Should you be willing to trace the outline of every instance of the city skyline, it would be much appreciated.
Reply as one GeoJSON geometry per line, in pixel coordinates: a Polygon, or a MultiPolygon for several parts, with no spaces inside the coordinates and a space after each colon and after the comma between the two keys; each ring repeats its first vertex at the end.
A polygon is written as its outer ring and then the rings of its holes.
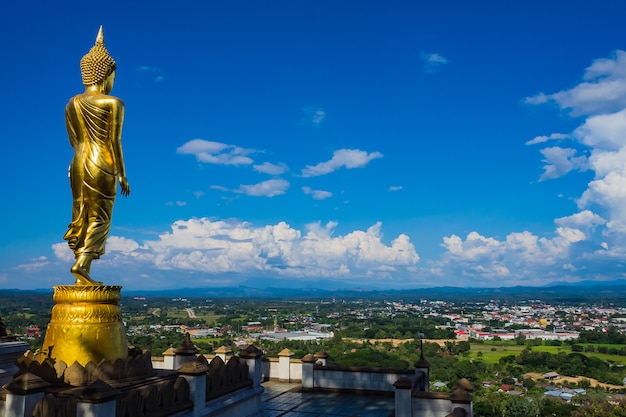
{"type": "Polygon", "coordinates": [[[62,114],[69,98],[83,91],[78,63],[94,42],[99,25],[104,26],[105,44],[118,65],[112,94],[125,101],[126,115],[122,139],[131,194],[127,199],[118,192],[106,254],[92,265],[92,278],[129,289],[232,286],[250,279],[330,280],[354,287],[403,289],[447,285],[489,287],[624,279],[626,248],[626,32],[620,20],[626,6],[603,0],[593,8],[577,0],[566,7],[538,2],[484,2],[480,6],[458,2],[419,5],[408,2],[231,2],[220,3],[110,2],[106,9],[69,0],[61,4],[9,2],[0,6],[6,21],[0,32],[6,41],[0,48],[4,59],[0,134],[5,140],[3,232],[0,239],[0,288],[42,288],[74,282],[69,270],[74,255],[62,239],[71,216],[71,195],[66,171],[72,156],[62,114]]]}

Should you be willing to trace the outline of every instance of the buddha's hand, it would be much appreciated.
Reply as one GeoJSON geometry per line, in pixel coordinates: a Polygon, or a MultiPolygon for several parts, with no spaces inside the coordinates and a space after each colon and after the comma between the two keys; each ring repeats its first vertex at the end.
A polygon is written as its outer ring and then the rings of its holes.
{"type": "Polygon", "coordinates": [[[128,196],[130,193],[130,187],[128,181],[126,177],[119,177],[119,181],[121,188],[121,194],[124,196],[128,196]]]}

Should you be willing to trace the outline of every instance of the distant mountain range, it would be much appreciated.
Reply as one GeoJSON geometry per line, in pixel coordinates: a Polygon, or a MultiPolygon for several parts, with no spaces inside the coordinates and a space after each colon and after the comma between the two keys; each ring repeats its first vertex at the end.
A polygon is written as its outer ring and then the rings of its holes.
{"type": "Polygon", "coordinates": [[[583,281],[576,283],[554,283],[541,287],[519,286],[514,287],[486,288],[439,287],[406,289],[384,289],[364,287],[346,287],[346,283],[326,280],[304,282],[296,280],[250,280],[237,287],[211,288],[188,288],[154,291],[125,290],[124,295],[140,295],[156,297],[217,298],[255,298],[270,299],[291,298],[317,300],[348,299],[368,299],[418,301],[422,299],[462,302],[472,301],[507,300],[514,302],[526,300],[540,300],[553,303],[581,303],[618,302],[626,304],[626,280],[604,281],[583,281]]]}
{"type": "MultiPolygon", "coordinates": [[[[407,289],[387,289],[346,287],[346,283],[325,280],[306,282],[295,280],[249,280],[236,287],[186,288],[159,290],[123,290],[123,296],[202,298],[254,298],[271,299],[290,298],[318,300],[343,299],[370,299],[416,301],[423,299],[461,302],[498,300],[516,302],[527,300],[538,300],[554,303],[617,303],[626,305],[626,280],[621,279],[612,281],[583,281],[575,283],[554,283],[539,287],[522,286],[493,288],[457,287],[438,287],[407,289]]],[[[50,293],[52,289],[42,289],[30,291],[11,289],[1,289],[0,293],[4,295],[23,292],[50,293]]]]}

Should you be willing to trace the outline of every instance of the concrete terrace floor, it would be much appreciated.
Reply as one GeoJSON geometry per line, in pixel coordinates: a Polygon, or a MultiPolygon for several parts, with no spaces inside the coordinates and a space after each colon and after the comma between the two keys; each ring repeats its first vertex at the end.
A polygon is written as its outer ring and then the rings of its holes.
{"type": "Polygon", "coordinates": [[[391,417],[394,412],[394,396],[362,395],[348,393],[302,392],[300,384],[292,384],[269,381],[262,384],[265,389],[262,397],[263,407],[266,417],[320,417],[325,416],[348,417],[391,417]]]}

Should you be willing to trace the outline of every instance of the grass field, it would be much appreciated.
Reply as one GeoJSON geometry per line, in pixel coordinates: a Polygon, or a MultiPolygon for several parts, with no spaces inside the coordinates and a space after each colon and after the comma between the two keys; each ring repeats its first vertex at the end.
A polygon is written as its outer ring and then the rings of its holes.
{"type": "Polygon", "coordinates": [[[503,357],[511,355],[517,356],[526,346],[508,345],[477,344],[473,343],[472,342],[470,352],[470,357],[475,358],[479,358],[483,360],[483,362],[493,364],[498,362],[503,357]],[[482,355],[477,354],[482,351],[482,355]]]}
{"type": "MultiPolygon", "coordinates": [[[[486,363],[498,363],[501,358],[507,356],[512,355],[516,356],[527,347],[509,344],[471,343],[470,357],[482,359],[486,363]],[[482,351],[482,355],[477,354],[482,351]]],[[[588,357],[594,357],[611,362],[620,363],[626,365],[626,356],[603,354],[595,352],[580,352],[588,357]]],[[[567,354],[572,353],[571,347],[567,345],[562,346],[534,346],[531,350],[539,352],[547,352],[555,354],[562,352],[567,354]]],[[[609,347],[622,347],[619,345],[601,345],[609,347]]]]}

